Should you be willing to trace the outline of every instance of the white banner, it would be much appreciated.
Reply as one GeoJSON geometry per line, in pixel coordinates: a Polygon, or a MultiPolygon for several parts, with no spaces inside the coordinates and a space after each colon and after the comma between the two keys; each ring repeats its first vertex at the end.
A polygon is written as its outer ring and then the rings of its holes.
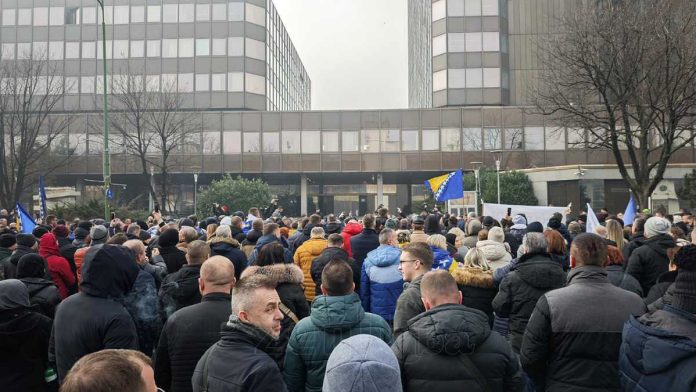
{"type": "Polygon", "coordinates": [[[527,222],[530,223],[536,221],[540,223],[545,227],[554,213],[558,212],[564,216],[563,220],[565,221],[565,212],[568,207],[555,207],[535,206],[513,205],[485,203],[483,205],[483,216],[490,216],[499,221],[507,215],[507,209],[511,207],[511,216],[522,213],[527,217],[527,222]]]}

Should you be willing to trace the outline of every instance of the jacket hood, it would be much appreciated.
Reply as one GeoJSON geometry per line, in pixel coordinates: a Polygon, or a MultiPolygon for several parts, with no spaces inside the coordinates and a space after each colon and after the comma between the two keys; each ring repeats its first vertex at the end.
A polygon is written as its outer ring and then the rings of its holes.
{"type": "Polygon", "coordinates": [[[643,245],[650,247],[651,249],[660,254],[666,256],[667,254],[667,249],[673,248],[677,246],[676,243],[672,237],[666,234],[662,234],[646,239],[643,245]]]}
{"type": "Polygon", "coordinates": [[[276,242],[280,242],[280,240],[275,235],[271,234],[267,235],[265,235],[260,237],[256,242],[256,244],[255,248],[259,250],[260,251],[263,246],[270,243],[276,242]]]}
{"type": "Polygon", "coordinates": [[[28,277],[44,277],[46,274],[47,264],[45,259],[41,256],[37,254],[33,253],[28,253],[21,257],[17,265],[17,279],[28,277]]]}
{"type": "Polygon", "coordinates": [[[512,260],[512,256],[508,251],[504,243],[497,242],[492,240],[485,240],[476,242],[476,248],[481,250],[487,261],[491,262],[500,261],[504,261],[506,262],[512,260]]]}
{"type": "Polygon", "coordinates": [[[17,266],[19,261],[21,257],[27,254],[38,254],[35,250],[30,247],[23,245],[17,245],[16,249],[15,250],[11,255],[10,257],[10,261],[13,265],[17,266]]]}
{"type": "Polygon", "coordinates": [[[548,254],[524,254],[518,261],[514,269],[522,280],[526,283],[538,289],[548,289],[564,285],[566,281],[566,274],[563,270],[560,264],[552,260],[548,254]]]}
{"type": "Polygon", "coordinates": [[[481,311],[457,304],[448,304],[439,306],[417,316],[409,322],[408,330],[414,338],[433,352],[443,355],[454,356],[472,352],[487,339],[491,332],[487,315],[481,311]]]}
{"type": "Polygon", "coordinates": [[[568,285],[585,281],[604,281],[608,282],[608,276],[607,272],[604,267],[597,266],[591,265],[576,267],[569,272],[567,278],[567,283],[568,285]]]}
{"type": "Polygon", "coordinates": [[[239,243],[236,239],[232,238],[213,237],[209,242],[211,248],[214,247],[218,247],[222,248],[227,247],[240,248],[240,244],[239,243]]]}
{"type": "Polygon", "coordinates": [[[341,233],[341,227],[342,227],[341,223],[335,222],[331,222],[333,223],[328,223],[326,226],[326,231],[327,235],[330,234],[337,233],[341,233]]]}
{"type": "Polygon", "coordinates": [[[388,245],[380,245],[379,247],[369,252],[366,257],[366,261],[368,261],[378,267],[386,267],[392,265],[398,265],[401,253],[401,250],[395,247],[388,245]]]}
{"type": "Polygon", "coordinates": [[[39,253],[42,257],[46,258],[49,256],[60,256],[60,254],[57,241],[55,237],[52,233],[45,233],[41,238],[39,244],[40,244],[39,249],[39,253]]]}
{"type": "Polygon", "coordinates": [[[0,282],[0,311],[23,309],[26,309],[30,307],[30,303],[28,291],[25,285],[20,280],[14,279],[8,279],[0,282]]]}
{"type": "Polygon", "coordinates": [[[80,288],[83,293],[93,296],[105,298],[119,298],[131,291],[140,270],[135,260],[135,255],[129,249],[119,245],[102,245],[95,247],[91,247],[84,256],[82,271],[82,280],[80,284],[80,288]]]}
{"type": "Polygon", "coordinates": [[[460,268],[456,268],[451,272],[458,285],[463,286],[469,286],[483,288],[494,288],[492,270],[484,271],[480,268],[470,267],[462,267],[460,268]]]}
{"type": "Polygon", "coordinates": [[[25,285],[29,293],[30,298],[41,291],[45,289],[46,287],[55,286],[54,282],[40,277],[28,277],[20,279],[25,285]]]}
{"type": "Polygon", "coordinates": [[[320,329],[328,333],[337,334],[350,329],[361,322],[365,314],[359,297],[356,293],[352,293],[344,296],[317,296],[312,303],[310,316],[313,323],[320,329]]]}
{"type": "Polygon", "coordinates": [[[356,235],[361,233],[363,229],[363,226],[357,222],[351,221],[343,228],[343,233],[346,233],[352,236],[356,235]]]}
{"type": "Polygon", "coordinates": [[[282,264],[275,264],[261,267],[257,266],[250,266],[243,270],[240,278],[257,274],[263,275],[270,278],[274,283],[276,285],[285,283],[296,284],[302,284],[304,280],[304,275],[302,270],[297,265],[293,264],[284,263],[282,264]]]}
{"type": "Polygon", "coordinates": [[[482,225],[480,221],[479,221],[475,219],[473,220],[472,220],[467,224],[465,233],[468,237],[469,236],[477,235],[480,230],[482,229],[482,225]]]}

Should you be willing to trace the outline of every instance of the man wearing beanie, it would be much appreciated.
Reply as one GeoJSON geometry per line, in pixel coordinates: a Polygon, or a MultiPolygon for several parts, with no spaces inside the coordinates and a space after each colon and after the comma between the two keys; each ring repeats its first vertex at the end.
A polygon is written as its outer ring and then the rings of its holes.
{"type": "MultiPolygon", "coordinates": [[[[5,279],[16,278],[16,270],[18,266],[19,259],[26,254],[37,253],[38,244],[33,235],[20,233],[16,235],[16,247],[9,259],[2,262],[2,268],[5,270],[5,279]]],[[[45,276],[50,278],[50,275],[45,276]]]]}
{"type": "Polygon", "coordinates": [[[661,274],[668,271],[670,259],[668,255],[668,250],[677,246],[673,238],[669,235],[670,223],[667,219],[658,217],[651,217],[646,222],[644,228],[644,235],[646,239],[644,243],[632,253],[628,261],[626,272],[636,278],[642,286],[643,293],[648,293],[661,274]]]}
{"type": "Polygon", "coordinates": [[[689,245],[681,248],[677,253],[674,261],[680,269],[674,284],[672,305],[666,304],[663,308],[648,313],[636,319],[632,317],[624,326],[619,362],[620,377],[626,390],[642,390],[646,391],[661,390],[676,392],[696,391],[696,354],[696,245],[689,245]]]}
{"type": "Polygon", "coordinates": [[[74,260],[76,268],[76,273],[78,278],[78,282],[81,281],[81,272],[84,258],[87,253],[91,247],[99,247],[105,244],[109,238],[108,231],[106,227],[102,225],[93,225],[90,229],[89,241],[89,245],[79,249],[77,249],[74,255],[74,260]]]}
{"type": "Polygon", "coordinates": [[[394,354],[388,345],[378,338],[371,335],[360,334],[342,341],[333,351],[327,362],[322,391],[327,392],[402,392],[402,388],[399,364],[394,354]]]}
{"type": "Polygon", "coordinates": [[[16,247],[16,238],[15,234],[10,233],[0,234],[0,280],[5,279],[13,279],[16,274],[16,266],[12,265],[9,260],[12,254],[16,247]]]}

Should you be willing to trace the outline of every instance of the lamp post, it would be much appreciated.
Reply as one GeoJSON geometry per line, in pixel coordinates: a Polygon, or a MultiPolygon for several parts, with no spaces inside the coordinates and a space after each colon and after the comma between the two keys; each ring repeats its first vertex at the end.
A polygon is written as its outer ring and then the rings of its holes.
{"type": "Polygon", "coordinates": [[[195,171],[194,176],[194,214],[197,218],[197,186],[199,173],[195,171]]]}
{"type": "Polygon", "coordinates": [[[104,0],[97,0],[102,12],[102,25],[103,77],[103,116],[104,120],[103,129],[103,178],[105,190],[105,220],[110,221],[110,211],[109,200],[111,180],[109,142],[108,111],[107,90],[107,70],[106,31],[104,4],[104,0]]]}
{"type": "Polygon", "coordinates": [[[479,214],[479,202],[480,184],[479,175],[480,169],[482,165],[482,162],[470,162],[474,169],[475,179],[475,189],[476,187],[475,196],[475,210],[477,217],[479,214]]]}
{"type": "Polygon", "coordinates": [[[496,166],[497,186],[497,203],[500,204],[501,202],[501,196],[500,181],[500,170],[503,151],[501,150],[493,150],[491,151],[490,151],[494,156],[496,166]]]}
{"type": "MultiPolygon", "coordinates": [[[[154,166],[150,166],[150,190],[151,188],[154,192],[154,166]]],[[[154,201],[153,194],[152,192],[148,192],[149,196],[149,211],[153,211],[154,209],[154,201]]]]}

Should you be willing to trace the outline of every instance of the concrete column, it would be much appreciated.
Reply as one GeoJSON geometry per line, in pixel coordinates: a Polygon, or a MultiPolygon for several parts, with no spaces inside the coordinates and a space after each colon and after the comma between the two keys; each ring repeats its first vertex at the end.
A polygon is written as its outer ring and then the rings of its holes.
{"type": "Polygon", "coordinates": [[[301,215],[306,215],[307,213],[307,179],[306,175],[302,174],[301,176],[300,191],[301,195],[300,196],[301,200],[300,201],[300,206],[301,212],[300,210],[301,215]]]}
{"type": "Polygon", "coordinates": [[[377,205],[384,204],[383,201],[384,197],[383,192],[383,177],[381,173],[378,173],[377,176],[377,205]]]}

